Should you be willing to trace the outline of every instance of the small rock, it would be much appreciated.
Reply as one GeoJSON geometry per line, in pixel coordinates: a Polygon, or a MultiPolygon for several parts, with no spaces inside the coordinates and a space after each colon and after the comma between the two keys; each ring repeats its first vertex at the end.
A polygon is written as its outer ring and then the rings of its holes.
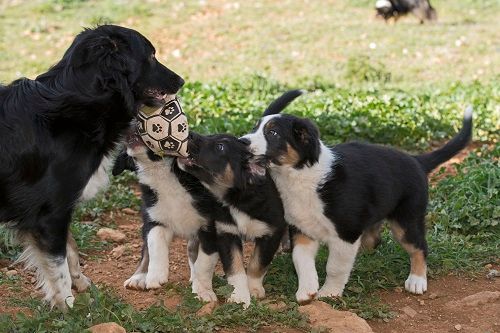
{"type": "Polygon", "coordinates": [[[118,242],[122,242],[126,239],[126,235],[120,231],[109,228],[102,228],[98,230],[97,235],[101,240],[118,242]]]}
{"type": "Polygon", "coordinates": [[[199,316],[203,316],[211,314],[213,312],[217,305],[217,302],[211,302],[202,306],[196,313],[199,316]]]}
{"type": "Polygon", "coordinates": [[[487,278],[492,279],[496,277],[500,277],[500,272],[494,269],[490,270],[488,274],[486,276],[487,278]]]}
{"type": "Polygon", "coordinates": [[[133,244],[132,247],[137,248],[141,247],[140,246],[139,244],[133,244]]]}
{"type": "Polygon", "coordinates": [[[458,324],[454,326],[455,330],[460,331],[462,328],[463,327],[459,324],[458,324]]]}
{"type": "Polygon", "coordinates": [[[403,292],[403,288],[401,287],[397,287],[393,290],[398,293],[402,293],[403,292]]]}
{"type": "Polygon", "coordinates": [[[14,270],[9,270],[4,274],[8,277],[11,277],[16,275],[18,274],[17,270],[13,269],[14,270]]]}
{"type": "Polygon", "coordinates": [[[104,323],[92,326],[89,329],[91,333],[126,333],[126,330],[122,327],[116,323],[112,322],[108,322],[110,323],[104,323]]]}
{"type": "Polygon", "coordinates": [[[484,267],[487,269],[490,269],[494,266],[491,264],[486,264],[484,267]]]}
{"type": "Polygon", "coordinates": [[[402,308],[401,311],[410,317],[413,318],[417,315],[417,311],[414,310],[414,309],[409,306],[406,306],[402,308]]]}
{"type": "Polygon", "coordinates": [[[424,300],[420,300],[419,303],[420,306],[424,306],[425,304],[424,300]]]}
{"type": "Polygon", "coordinates": [[[484,291],[466,297],[458,301],[454,302],[448,302],[445,306],[452,307],[460,307],[465,306],[476,307],[476,306],[493,302],[500,298],[500,291],[494,291],[496,292],[488,291],[484,291]]]}
{"type": "Polygon", "coordinates": [[[131,215],[136,215],[138,212],[137,211],[130,208],[123,208],[122,211],[124,214],[131,215]]]}
{"type": "Polygon", "coordinates": [[[307,305],[299,306],[298,311],[309,316],[309,321],[313,327],[322,328],[326,328],[328,332],[343,333],[374,333],[365,320],[353,313],[348,311],[341,311],[333,309],[333,307],[326,303],[319,301],[314,301],[307,305]]]}
{"type": "Polygon", "coordinates": [[[32,284],[36,283],[37,280],[36,277],[32,277],[30,280],[30,281],[32,284]]]}
{"type": "Polygon", "coordinates": [[[125,246],[124,245],[120,245],[116,247],[111,251],[113,257],[115,258],[119,258],[124,254],[125,250],[125,246]]]}
{"type": "Polygon", "coordinates": [[[437,298],[440,296],[434,293],[432,293],[429,295],[429,299],[433,299],[432,300],[437,298]]]}

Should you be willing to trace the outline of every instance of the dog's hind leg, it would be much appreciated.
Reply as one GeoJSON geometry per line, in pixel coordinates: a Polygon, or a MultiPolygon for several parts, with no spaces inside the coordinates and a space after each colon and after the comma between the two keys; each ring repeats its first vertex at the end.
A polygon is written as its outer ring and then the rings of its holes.
{"type": "Polygon", "coordinates": [[[81,272],[77,245],[70,231],[68,237],[66,251],[67,249],[67,258],[69,269],[70,274],[72,282],[72,286],[75,287],[78,292],[82,292],[86,290],[91,284],[91,280],[81,272]]]}
{"type": "Polygon", "coordinates": [[[279,247],[283,234],[283,229],[281,228],[271,235],[262,237],[256,239],[254,251],[250,259],[247,270],[249,290],[251,295],[259,299],[265,297],[265,290],[263,286],[263,279],[272,260],[279,247]]]}
{"type": "Polygon", "coordinates": [[[142,249],[141,260],[136,270],[132,276],[124,282],[124,288],[144,290],[146,287],[146,275],[148,271],[149,259],[149,255],[148,246],[146,241],[144,241],[142,249]]]}
{"type": "Polygon", "coordinates": [[[426,264],[427,248],[427,244],[425,238],[425,227],[424,218],[422,215],[421,217],[402,221],[394,221],[390,224],[392,233],[396,239],[407,252],[410,256],[411,266],[410,274],[405,282],[405,289],[410,292],[416,294],[423,294],[427,289],[427,268],[426,264]]]}
{"type": "Polygon", "coordinates": [[[383,221],[381,221],[371,226],[364,231],[361,240],[361,246],[363,250],[373,250],[378,247],[381,242],[381,230],[383,226],[383,221]]]}

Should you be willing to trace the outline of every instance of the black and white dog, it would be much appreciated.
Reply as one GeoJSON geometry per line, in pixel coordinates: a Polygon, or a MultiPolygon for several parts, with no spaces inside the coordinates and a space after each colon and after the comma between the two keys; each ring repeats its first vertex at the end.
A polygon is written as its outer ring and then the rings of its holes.
{"type": "MultiPolygon", "coordinates": [[[[189,157],[177,159],[181,168],[197,177],[229,210],[233,219],[231,223],[217,220],[215,224],[217,235],[219,253],[228,281],[234,288],[231,299],[236,302],[243,303],[246,308],[250,303],[250,297],[263,298],[265,294],[263,283],[264,276],[277,250],[286,227],[282,202],[278,191],[266,168],[267,164],[263,159],[256,159],[249,151],[248,142],[240,140],[233,136],[224,134],[205,136],[191,133],[188,145],[189,157]],[[255,240],[255,248],[245,273],[242,248],[242,238],[255,240]]],[[[273,112],[280,112],[278,108],[273,112]]]]}
{"type": "Polygon", "coordinates": [[[64,310],[73,304],[72,285],[80,291],[90,286],[89,280],[80,271],[77,247],[69,232],[72,213],[77,203],[94,195],[101,184],[107,181],[106,166],[110,166],[110,156],[142,105],[157,106],[164,104],[165,96],[175,94],[184,83],[183,79],[156,60],[154,47],[146,38],[134,30],[112,25],[105,25],[92,29],[86,29],[77,36],[60,61],[45,73],[32,80],[25,78],[17,80],[6,86],[0,85],[0,223],[4,223],[15,231],[18,240],[25,248],[20,259],[36,270],[38,282],[48,302],[64,310]]]}
{"type": "Polygon", "coordinates": [[[242,137],[250,142],[251,151],[257,155],[263,155],[270,160],[271,174],[282,197],[286,221],[313,239],[302,236],[294,242],[293,257],[299,280],[299,288],[296,295],[299,302],[306,302],[314,297],[341,296],[350,275],[358,249],[362,241],[368,246],[378,244],[383,220],[388,219],[394,236],[409,254],[411,261],[411,272],[404,286],[410,293],[421,294],[427,290],[426,265],[427,246],[425,236],[425,218],[428,199],[428,173],[463,149],[471,139],[472,125],[472,107],[465,111],[463,127],[459,134],[441,148],[432,152],[416,156],[412,156],[392,148],[354,142],[328,147],[320,140],[318,128],[309,120],[288,115],[266,112],[252,133],[242,137]],[[326,281],[318,293],[318,281],[314,261],[318,246],[318,241],[326,244],[329,249],[326,281]]]}
{"type": "Polygon", "coordinates": [[[387,21],[392,18],[396,22],[400,17],[411,13],[419,19],[421,24],[427,21],[433,21],[437,20],[437,14],[435,9],[431,5],[429,0],[377,0],[376,3],[375,8],[377,12],[377,17],[380,17],[387,21]]]}
{"type": "Polygon", "coordinates": [[[118,175],[124,170],[134,170],[138,177],[142,194],[143,245],[141,260],[134,274],[124,282],[124,286],[133,289],[155,289],[168,282],[169,270],[169,246],[174,235],[188,240],[188,255],[191,274],[192,290],[201,300],[209,302],[218,300],[212,288],[212,278],[218,258],[216,234],[214,227],[215,220],[231,223],[231,218],[228,209],[222,206],[219,202],[200,182],[197,178],[179,168],[174,157],[159,157],[146,147],[141,138],[133,134],[128,137],[127,149],[118,155],[113,170],[113,175],[118,175]]]}

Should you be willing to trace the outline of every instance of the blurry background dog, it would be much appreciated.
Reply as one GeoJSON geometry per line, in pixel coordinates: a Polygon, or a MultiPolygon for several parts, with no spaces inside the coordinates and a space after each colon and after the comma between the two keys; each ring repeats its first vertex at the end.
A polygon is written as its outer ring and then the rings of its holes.
{"type": "Polygon", "coordinates": [[[419,19],[422,25],[425,21],[437,21],[437,14],[435,9],[431,5],[429,0],[377,0],[375,7],[377,12],[376,16],[383,18],[386,22],[393,17],[395,23],[400,17],[411,13],[419,19]]]}

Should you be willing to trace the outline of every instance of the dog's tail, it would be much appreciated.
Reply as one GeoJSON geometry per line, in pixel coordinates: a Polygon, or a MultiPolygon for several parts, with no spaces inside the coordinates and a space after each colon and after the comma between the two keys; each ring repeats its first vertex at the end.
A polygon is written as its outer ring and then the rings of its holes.
{"type": "Polygon", "coordinates": [[[462,128],[458,134],[442,147],[432,152],[416,156],[415,157],[427,174],[439,165],[451,158],[464,148],[465,148],[471,139],[472,135],[472,121],[473,109],[471,105],[465,109],[462,128]]]}
{"type": "Polygon", "coordinates": [[[284,109],[294,100],[301,95],[305,93],[305,91],[303,90],[291,90],[286,92],[279,97],[270,104],[266,109],[263,114],[263,116],[271,115],[280,113],[283,109],[284,109]]]}

